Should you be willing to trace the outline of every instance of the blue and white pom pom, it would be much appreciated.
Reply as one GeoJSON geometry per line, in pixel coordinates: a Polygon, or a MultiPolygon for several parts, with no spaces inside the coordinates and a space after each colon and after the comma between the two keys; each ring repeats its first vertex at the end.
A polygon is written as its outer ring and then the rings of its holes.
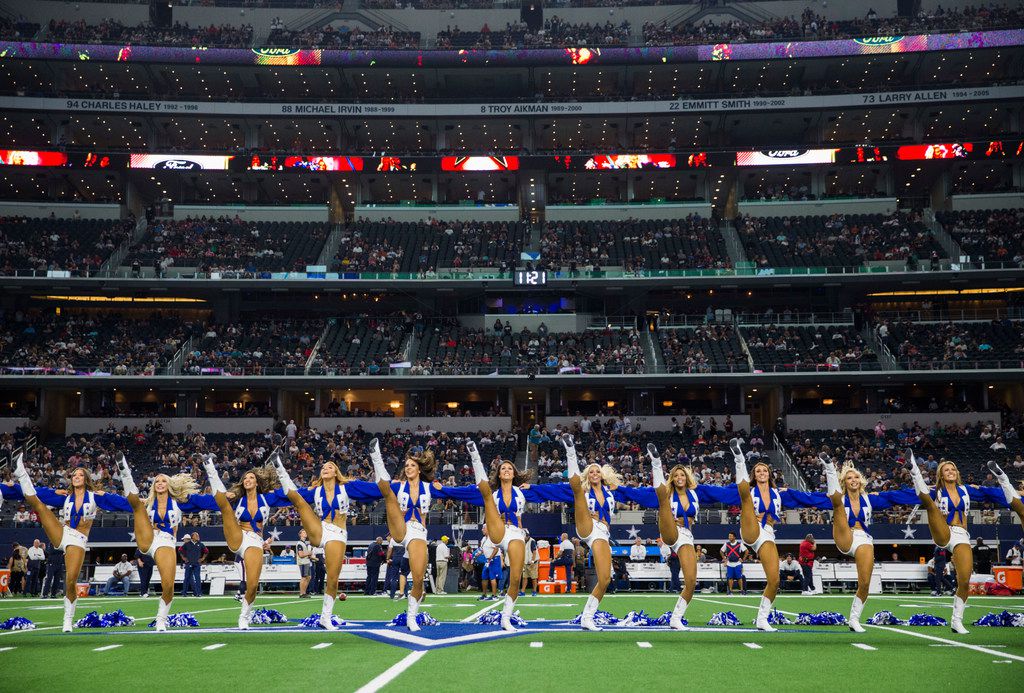
{"type": "Polygon", "coordinates": [[[929,614],[919,613],[911,616],[907,624],[910,626],[947,626],[948,622],[943,618],[934,616],[929,614]]]}
{"type": "MultiPolygon", "coordinates": [[[[427,612],[419,612],[416,617],[416,623],[420,626],[438,626],[440,622],[435,619],[427,612]]],[[[403,611],[395,617],[385,626],[390,627],[399,626],[403,627],[407,626],[407,612],[403,611]]]]}
{"type": "Polygon", "coordinates": [[[773,609],[768,616],[768,623],[772,625],[794,625],[794,622],[787,617],[787,616],[777,609],[773,609]]]}
{"type": "Polygon", "coordinates": [[[730,611],[725,612],[715,612],[709,621],[707,625],[712,626],[735,626],[742,625],[742,623],[734,613],[730,611]]]}
{"type": "Polygon", "coordinates": [[[821,612],[817,614],[805,613],[799,613],[796,622],[797,625],[828,626],[843,625],[847,624],[846,618],[841,614],[836,612],[821,612]]]}
{"type": "MultiPolygon", "coordinates": [[[[594,623],[601,626],[610,625],[619,625],[619,620],[607,611],[599,610],[594,614],[594,623]]],[[[581,613],[568,622],[571,625],[578,625],[581,623],[582,613],[581,613]]]]}
{"type": "Polygon", "coordinates": [[[29,619],[21,617],[12,617],[0,624],[0,630],[10,631],[11,630],[30,630],[36,628],[35,624],[29,619]]]}
{"type": "Polygon", "coordinates": [[[898,625],[902,626],[909,625],[907,621],[898,618],[890,611],[878,611],[866,622],[871,625],[898,625]]]}
{"type": "MultiPolygon", "coordinates": [[[[668,626],[671,619],[672,613],[671,609],[660,616],[651,620],[649,625],[654,626],[668,626]]],[[[681,621],[683,625],[689,625],[687,619],[683,618],[681,621]]]]}
{"type": "Polygon", "coordinates": [[[124,614],[123,610],[119,610],[101,616],[95,611],[90,612],[84,617],[78,620],[75,624],[77,628],[106,628],[130,626],[134,625],[135,619],[124,614]]]}
{"type": "MultiPolygon", "coordinates": [[[[643,609],[638,611],[630,611],[624,618],[619,621],[618,625],[626,627],[645,627],[655,625],[656,620],[646,614],[643,609]]],[[[670,611],[668,616],[671,616],[670,611]]]]}
{"type": "Polygon", "coordinates": [[[287,618],[280,612],[276,610],[262,608],[255,610],[252,614],[250,622],[253,624],[264,624],[287,623],[287,618]]]}
{"type": "MultiPolygon", "coordinates": [[[[477,619],[476,623],[480,625],[500,625],[501,621],[501,612],[492,610],[483,614],[477,619]]],[[[511,624],[519,629],[525,627],[529,624],[519,615],[519,611],[515,611],[510,618],[511,624]]]]}
{"type": "Polygon", "coordinates": [[[1004,611],[1000,613],[995,613],[991,612],[975,621],[972,625],[986,627],[1024,627],[1024,613],[1004,611]]]}
{"type": "MultiPolygon", "coordinates": [[[[167,628],[194,628],[200,625],[196,617],[190,613],[177,613],[168,616],[167,628]]],[[[156,620],[149,623],[148,628],[156,628],[156,620]]]]}
{"type": "MultiPolygon", "coordinates": [[[[311,629],[322,629],[320,622],[320,618],[321,614],[315,613],[300,621],[299,625],[304,628],[311,629]]],[[[331,619],[332,625],[335,627],[339,627],[348,625],[348,622],[332,614],[331,619]]]]}

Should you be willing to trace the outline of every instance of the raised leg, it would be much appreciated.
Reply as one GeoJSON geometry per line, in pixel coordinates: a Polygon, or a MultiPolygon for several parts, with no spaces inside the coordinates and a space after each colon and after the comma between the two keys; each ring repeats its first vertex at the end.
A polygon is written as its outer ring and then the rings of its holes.
{"type": "Polygon", "coordinates": [[[593,532],[593,519],[587,502],[585,493],[582,487],[582,483],[578,475],[574,475],[569,477],[569,483],[574,495],[574,519],[579,537],[587,537],[593,532]]]}
{"type": "Polygon", "coordinates": [[[842,496],[838,494],[833,494],[830,498],[833,505],[833,535],[837,548],[844,553],[850,550],[853,540],[852,530],[847,519],[845,507],[842,501],[842,496]]]}
{"type": "Polygon", "coordinates": [[[315,546],[319,546],[323,538],[323,529],[322,520],[308,503],[294,490],[287,492],[287,496],[298,513],[302,527],[306,530],[310,543],[315,546]]]}
{"type": "Polygon", "coordinates": [[[503,540],[505,531],[505,524],[494,500],[490,486],[488,481],[484,480],[477,484],[482,496],[484,504],[485,520],[488,537],[493,543],[498,544],[503,540]]]}
{"type": "Polygon", "coordinates": [[[669,488],[665,483],[655,487],[659,503],[658,508],[658,520],[659,530],[662,540],[667,544],[671,546],[678,540],[678,526],[671,508],[671,492],[669,488]]]}
{"type": "Polygon", "coordinates": [[[389,481],[383,480],[377,483],[382,493],[385,506],[388,529],[394,541],[401,542],[405,539],[406,531],[405,519],[389,481]]]}
{"type": "Polygon", "coordinates": [[[145,505],[136,494],[128,494],[127,499],[133,510],[134,528],[137,546],[143,553],[147,552],[151,547],[154,535],[154,529],[145,505]]]}
{"type": "MultiPolygon", "coordinates": [[[[214,499],[222,515],[222,525],[226,543],[229,549],[233,552],[237,552],[242,545],[243,535],[243,531],[235,515],[235,512],[227,498],[226,494],[220,492],[214,493],[214,499]]],[[[260,558],[262,564],[262,555],[260,558]]]]}
{"type": "Polygon", "coordinates": [[[741,506],[740,521],[741,539],[748,544],[753,544],[757,539],[760,533],[760,527],[758,522],[750,492],[750,486],[748,481],[741,481],[737,486],[741,506]]]}
{"type": "Polygon", "coordinates": [[[928,525],[934,542],[940,546],[945,546],[949,544],[950,538],[950,529],[945,518],[935,502],[928,494],[919,494],[922,508],[926,511],[928,525]]]}

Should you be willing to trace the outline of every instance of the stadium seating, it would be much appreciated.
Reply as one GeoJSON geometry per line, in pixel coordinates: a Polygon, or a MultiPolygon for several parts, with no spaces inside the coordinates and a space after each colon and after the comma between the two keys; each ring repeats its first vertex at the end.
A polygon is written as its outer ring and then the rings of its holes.
{"type": "Polygon", "coordinates": [[[1024,322],[1002,321],[988,323],[970,322],[925,323],[884,321],[879,326],[880,338],[903,368],[914,370],[998,368],[1021,368],[1024,363],[1024,322]]]}
{"type": "Polygon", "coordinates": [[[310,372],[315,374],[332,373],[342,374],[387,375],[391,373],[389,364],[401,361],[402,351],[409,333],[409,326],[400,320],[388,319],[378,321],[368,316],[356,319],[338,319],[331,322],[311,365],[310,372]]]}
{"type": "Polygon", "coordinates": [[[1010,266],[1024,267],[1024,210],[1015,209],[951,212],[938,212],[937,219],[959,245],[962,251],[974,260],[982,259],[989,263],[1005,263],[1010,266]]]}
{"type": "Polygon", "coordinates": [[[541,263],[550,268],[593,266],[597,268],[622,266],[628,270],[667,270],[699,268],[703,269],[731,267],[731,262],[721,234],[711,221],[694,215],[683,219],[636,221],[549,222],[541,235],[541,263]]]}
{"type": "Polygon", "coordinates": [[[5,217],[0,220],[0,273],[11,273],[29,270],[43,271],[56,270],[68,271],[77,276],[96,271],[118,246],[130,239],[135,222],[127,220],[80,220],[45,218],[5,217]]]}
{"type": "Polygon", "coordinates": [[[148,268],[158,264],[166,270],[170,268],[191,268],[203,271],[243,271],[248,273],[303,270],[310,264],[315,264],[330,231],[329,225],[324,223],[302,222],[249,222],[223,217],[219,219],[192,219],[160,222],[151,227],[140,243],[133,247],[124,263],[131,264],[138,263],[148,268]]]}
{"type": "Polygon", "coordinates": [[[236,375],[247,374],[277,375],[284,374],[303,374],[313,348],[323,331],[324,323],[318,320],[280,320],[210,325],[205,327],[201,337],[194,339],[183,361],[182,370],[184,374],[197,375],[208,373],[236,375]]]}
{"type": "Polygon", "coordinates": [[[743,327],[742,331],[756,369],[766,371],[813,371],[876,370],[880,369],[877,355],[862,335],[858,334],[852,326],[841,325],[789,326],[772,325],[761,327],[743,327]]]}
{"type": "Polygon", "coordinates": [[[666,371],[670,373],[734,372],[749,372],[750,368],[748,360],[734,328],[730,325],[711,325],[697,328],[661,329],[658,334],[666,371]]]}

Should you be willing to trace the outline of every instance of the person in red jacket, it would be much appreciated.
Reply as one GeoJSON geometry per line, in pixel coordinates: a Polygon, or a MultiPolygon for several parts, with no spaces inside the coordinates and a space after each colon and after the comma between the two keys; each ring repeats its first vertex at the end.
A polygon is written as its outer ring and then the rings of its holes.
{"type": "Polygon", "coordinates": [[[810,595],[814,593],[814,588],[812,571],[815,558],[816,543],[812,534],[807,534],[799,547],[799,554],[798,561],[801,566],[803,576],[802,595],[810,595]]]}

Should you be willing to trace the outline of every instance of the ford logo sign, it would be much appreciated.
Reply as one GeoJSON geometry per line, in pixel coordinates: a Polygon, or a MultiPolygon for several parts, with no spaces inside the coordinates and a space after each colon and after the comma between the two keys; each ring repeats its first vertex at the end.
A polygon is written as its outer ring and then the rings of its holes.
{"type": "Polygon", "coordinates": [[[286,56],[293,55],[299,52],[299,49],[295,48],[277,47],[263,47],[261,48],[253,48],[252,50],[255,54],[263,56],[286,56]]]}
{"type": "Polygon", "coordinates": [[[154,168],[161,170],[200,170],[204,167],[197,162],[185,159],[166,159],[155,164],[154,168]]]}
{"type": "Polygon", "coordinates": [[[904,36],[900,35],[901,36],[882,36],[857,38],[853,40],[860,45],[871,46],[881,46],[894,44],[903,40],[904,36]]]}
{"type": "Polygon", "coordinates": [[[765,156],[772,158],[781,159],[796,158],[804,154],[806,150],[770,150],[760,152],[765,156]]]}

